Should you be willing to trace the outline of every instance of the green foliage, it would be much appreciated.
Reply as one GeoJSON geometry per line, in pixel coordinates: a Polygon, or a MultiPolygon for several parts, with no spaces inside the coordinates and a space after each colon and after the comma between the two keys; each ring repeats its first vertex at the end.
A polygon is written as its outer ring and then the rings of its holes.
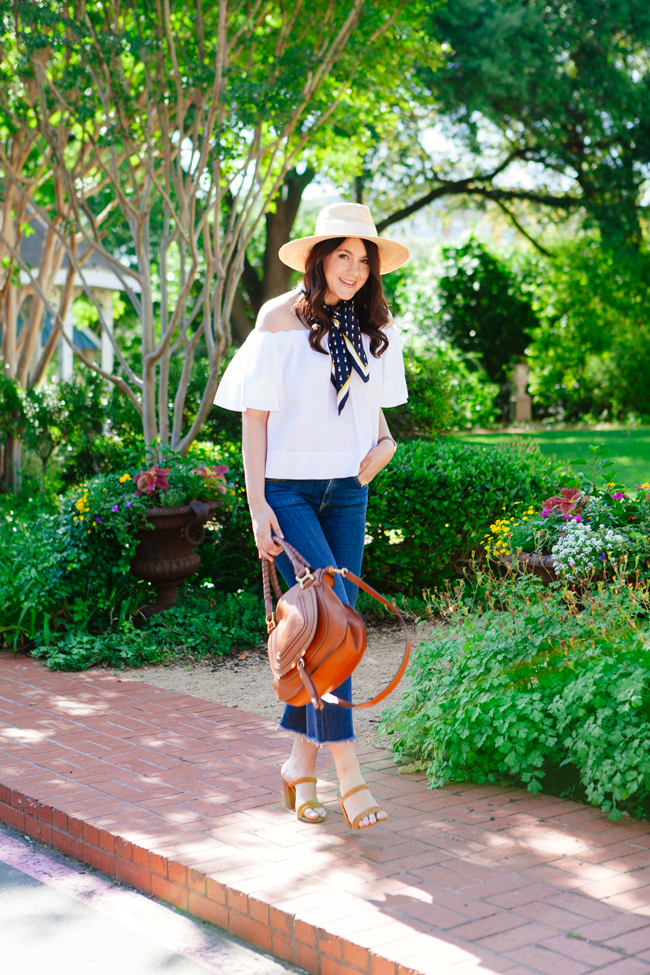
{"type": "Polygon", "coordinates": [[[650,647],[647,618],[650,600],[647,584],[627,585],[620,578],[608,586],[593,586],[578,598],[567,588],[544,590],[538,580],[488,579],[480,573],[477,580],[482,601],[467,599],[468,590],[461,585],[448,592],[443,612],[453,622],[447,632],[421,644],[414,653],[410,685],[401,703],[384,717],[384,727],[393,737],[393,746],[400,758],[408,757],[427,773],[433,787],[451,781],[497,782],[507,779],[523,782],[533,793],[550,786],[562,793],[577,777],[585,797],[617,818],[622,807],[635,810],[650,808],[650,726],[647,689],[650,679],[650,647]]]}
{"type": "Polygon", "coordinates": [[[228,593],[212,598],[203,590],[188,586],[177,604],[165,613],[153,617],[138,628],[128,621],[122,622],[115,631],[97,636],[73,628],[57,638],[45,633],[39,635],[39,645],[33,653],[53,670],[81,670],[92,666],[135,667],[148,663],[167,662],[181,657],[185,660],[227,654],[240,647],[249,647],[260,643],[265,633],[264,606],[261,598],[251,593],[228,593]]]}
{"type": "MultiPolygon", "coordinates": [[[[145,464],[138,452],[122,458],[132,471],[123,473],[124,468],[98,476],[69,491],[55,513],[46,513],[31,505],[15,510],[7,508],[0,524],[0,591],[3,597],[0,612],[0,628],[8,645],[14,648],[43,639],[46,631],[51,635],[79,632],[94,636],[118,632],[123,623],[136,617],[142,605],[151,601],[151,588],[134,578],[129,567],[137,546],[136,532],[144,526],[146,509],[153,506],[172,507],[195,500],[225,499],[219,488],[221,482],[194,474],[194,469],[202,465],[212,466],[216,458],[214,448],[195,445],[185,459],[166,450],[169,489],[136,495],[134,478],[145,464]]],[[[205,549],[220,536],[218,525],[210,524],[205,549]]]]}
{"type": "Polygon", "coordinates": [[[440,311],[438,316],[439,328],[443,336],[463,352],[476,354],[485,369],[490,380],[509,390],[508,370],[523,354],[529,342],[531,333],[539,323],[528,299],[521,291],[517,278],[504,262],[489,253],[479,241],[471,239],[461,247],[444,249],[445,271],[439,282],[440,311]]]}
{"type": "MultiPolygon", "coordinates": [[[[447,64],[433,74],[423,56],[420,77],[434,94],[436,107],[453,123],[455,138],[480,154],[487,142],[501,144],[502,157],[530,161],[546,169],[549,177],[541,179],[527,197],[534,202],[541,200],[570,209],[579,202],[599,229],[603,240],[619,245],[623,241],[639,244],[643,178],[639,175],[650,160],[650,76],[645,67],[650,34],[650,7],[642,0],[467,0],[454,0],[431,13],[430,35],[447,50],[447,64]],[[570,194],[557,191],[557,173],[574,180],[570,194]]],[[[527,198],[525,187],[511,195],[492,185],[489,195],[496,199],[527,198]]]]}
{"type": "Polygon", "coordinates": [[[399,439],[428,438],[445,431],[492,425],[496,418],[494,399],[498,388],[487,382],[481,369],[470,369],[463,354],[446,343],[424,346],[413,343],[405,348],[405,368],[409,398],[407,403],[391,410],[389,415],[391,431],[399,439]]]}
{"type": "Polygon", "coordinates": [[[647,379],[650,369],[650,260],[647,254],[624,248],[612,253],[603,250],[597,241],[585,239],[562,248],[551,262],[536,262],[530,285],[541,324],[530,345],[530,389],[537,413],[567,420],[623,419],[650,415],[650,394],[647,379]]]}
{"type": "Polygon", "coordinates": [[[462,569],[475,549],[479,548],[490,523],[511,501],[525,501],[552,493],[560,474],[556,464],[542,457],[534,444],[488,448],[440,439],[433,443],[416,441],[399,445],[393,461],[374,479],[369,498],[367,532],[371,539],[366,545],[363,572],[373,586],[383,592],[417,595],[462,569]]]}
{"type": "Polygon", "coordinates": [[[439,293],[440,268],[431,264],[421,264],[404,271],[395,287],[395,304],[404,326],[405,344],[404,349],[409,403],[390,412],[390,422],[398,436],[429,436],[439,431],[492,425],[497,417],[495,399],[499,391],[498,386],[490,381],[477,353],[463,351],[443,339],[439,293]]]}
{"type": "Polygon", "coordinates": [[[5,445],[8,438],[20,437],[24,431],[26,421],[24,407],[24,393],[18,382],[8,376],[5,369],[0,368],[0,444],[5,445]]]}

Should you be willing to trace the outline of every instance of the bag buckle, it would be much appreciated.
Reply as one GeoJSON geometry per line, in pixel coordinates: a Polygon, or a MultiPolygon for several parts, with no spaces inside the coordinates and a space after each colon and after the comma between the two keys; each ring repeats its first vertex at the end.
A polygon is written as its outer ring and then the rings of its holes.
{"type": "Polygon", "coordinates": [[[314,577],[309,568],[305,567],[304,571],[300,575],[296,575],[296,581],[300,586],[301,589],[304,589],[309,583],[314,581],[314,577]]]}
{"type": "Polygon", "coordinates": [[[346,568],[336,568],[330,566],[327,571],[332,573],[339,574],[344,578],[347,576],[349,570],[346,568]]]}
{"type": "Polygon", "coordinates": [[[274,614],[271,614],[265,617],[265,621],[267,630],[267,634],[269,634],[275,629],[277,625],[275,619],[274,614]]]}

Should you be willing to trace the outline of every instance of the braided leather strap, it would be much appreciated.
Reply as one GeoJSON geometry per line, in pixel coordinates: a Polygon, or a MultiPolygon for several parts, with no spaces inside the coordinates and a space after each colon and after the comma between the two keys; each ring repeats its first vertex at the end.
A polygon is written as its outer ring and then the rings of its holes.
{"type": "MultiPolygon", "coordinates": [[[[275,562],[262,558],[263,596],[264,597],[267,628],[273,629],[274,612],[271,591],[271,583],[277,600],[281,598],[282,594],[278,578],[275,562]]],[[[291,561],[295,576],[297,581],[304,572],[310,570],[309,564],[291,544],[274,535],[273,541],[281,546],[291,561]]]]}

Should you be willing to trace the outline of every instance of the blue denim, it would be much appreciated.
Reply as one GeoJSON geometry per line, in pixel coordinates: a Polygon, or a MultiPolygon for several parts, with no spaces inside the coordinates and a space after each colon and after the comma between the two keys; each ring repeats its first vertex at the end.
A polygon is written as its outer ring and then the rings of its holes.
{"type": "MultiPolygon", "coordinates": [[[[328,566],[345,567],[358,576],[360,572],[364,547],[368,486],[361,487],[356,477],[327,480],[286,480],[266,479],[265,498],[275,513],[285,539],[297,549],[313,568],[328,566]]],[[[310,703],[303,707],[286,706],[280,725],[283,729],[299,733],[316,744],[354,740],[352,711],[326,702],[322,710],[316,710],[310,703]]],[[[348,580],[337,575],[334,588],[342,602],[354,607],[359,589],[348,580]]],[[[296,584],[293,569],[287,556],[283,553],[276,558],[276,565],[288,586],[296,584]]],[[[351,700],[351,680],[349,677],[334,693],[344,699],[351,700]]]]}

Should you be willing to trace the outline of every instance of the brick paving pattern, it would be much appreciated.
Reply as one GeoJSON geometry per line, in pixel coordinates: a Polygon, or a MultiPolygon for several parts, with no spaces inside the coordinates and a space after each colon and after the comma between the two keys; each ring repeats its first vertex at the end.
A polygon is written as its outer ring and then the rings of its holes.
{"type": "Polygon", "coordinates": [[[54,674],[32,660],[0,653],[0,819],[89,864],[211,922],[318,975],[472,975],[507,972],[511,975],[650,975],[650,825],[626,818],[614,823],[592,807],[513,789],[459,783],[431,792],[422,776],[401,774],[389,754],[365,746],[361,751],[366,778],[390,815],[389,823],[357,834],[347,829],[337,806],[335,777],[329,765],[319,766],[319,792],[328,808],[328,820],[319,826],[298,823],[282,804],[279,771],[291,739],[258,716],[105,673],[54,674]]]}

